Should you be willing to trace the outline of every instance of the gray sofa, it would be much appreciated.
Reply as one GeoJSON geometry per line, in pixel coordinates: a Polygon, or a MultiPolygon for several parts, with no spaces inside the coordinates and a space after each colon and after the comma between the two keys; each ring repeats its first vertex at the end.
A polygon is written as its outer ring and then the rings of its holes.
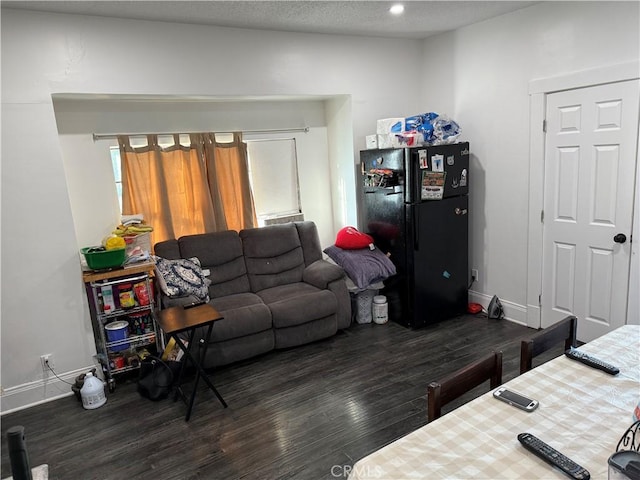
{"type": "MultiPolygon", "coordinates": [[[[209,301],[225,318],[215,323],[204,366],[210,368],[245,359],[276,349],[289,348],[332,336],[340,329],[349,327],[351,320],[350,298],[345,281],[345,274],[341,267],[324,260],[315,223],[304,221],[239,231],[227,231],[185,236],[179,239],[160,242],[154,246],[155,255],[168,259],[198,257],[203,269],[210,270],[209,301]]],[[[160,308],[194,302],[194,297],[171,298],[160,294],[160,308]]],[[[201,331],[196,334],[197,339],[205,333],[201,331]]]]}

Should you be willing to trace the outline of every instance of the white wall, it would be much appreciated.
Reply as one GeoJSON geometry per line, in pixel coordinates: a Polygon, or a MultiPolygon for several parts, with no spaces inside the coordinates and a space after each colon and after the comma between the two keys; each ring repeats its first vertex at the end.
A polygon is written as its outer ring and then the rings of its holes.
{"type": "Polygon", "coordinates": [[[42,382],[39,355],[53,352],[57,369],[69,378],[92,363],[93,341],[81,279],[75,228],[51,94],[217,96],[321,95],[332,99],[326,102],[326,135],[336,141],[329,142],[330,174],[334,186],[331,203],[335,227],[355,223],[354,165],[357,151],[364,147],[364,136],[374,131],[375,119],[431,111],[447,112],[463,126],[463,138],[471,142],[472,157],[471,224],[471,266],[480,269],[479,295],[497,293],[516,318],[525,303],[526,284],[529,114],[527,87],[529,80],[638,58],[638,3],[546,2],[421,42],[415,41],[281,33],[37,13],[2,9],[2,78],[2,297],[0,302],[2,327],[2,413],[68,391],[68,386],[42,382]],[[341,127],[346,119],[351,122],[352,135],[345,135],[341,127]],[[190,73],[195,65],[202,69],[200,75],[190,73]]]}
{"type": "Polygon", "coordinates": [[[480,280],[473,288],[477,293],[477,299],[486,301],[494,293],[502,299],[509,317],[526,323],[528,201],[529,197],[529,145],[530,117],[528,87],[531,80],[637,60],[640,56],[639,21],[639,2],[542,2],[537,5],[426,40],[424,46],[426,104],[447,112],[462,125],[464,138],[470,142],[472,155],[470,207],[470,268],[478,268],[480,280]],[[453,87],[440,85],[450,79],[453,87]]]}
{"type": "MultiPolygon", "coordinates": [[[[331,201],[331,183],[324,101],[316,99],[279,101],[257,100],[249,102],[207,99],[186,101],[178,99],[148,99],[133,102],[114,99],[66,99],[53,99],[62,150],[63,161],[78,244],[78,248],[97,244],[119,223],[120,215],[109,153],[109,146],[117,146],[116,139],[93,141],[92,133],[144,132],[195,131],[220,131],[260,129],[260,125],[269,125],[270,129],[294,127],[309,127],[309,132],[270,134],[270,138],[296,138],[301,201],[305,218],[315,222],[322,237],[321,244],[328,247],[335,238],[331,201]]],[[[244,139],[264,138],[260,135],[245,134],[244,139]]]]}
{"type": "MultiPolygon", "coordinates": [[[[398,94],[398,84],[404,77],[419,78],[419,41],[373,39],[337,36],[282,33],[41,13],[2,9],[2,19],[2,299],[1,303],[2,341],[1,381],[3,390],[1,410],[5,412],[70,391],[67,386],[48,381],[43,385],[39,355],[53,352],[57,371],[70,379],[91,364],[95,349],[80,272],[77,238],[52,100],[52,94],[85,94],[90,96],[145,95],[184,97],[218,97],[321,96],[327,99],[327,137],[337,137],[329,146],[331,180],[338,186],[326,208],[334,210],[334,231],[321,231],[324,239],[332,237],[344,220],[353,225],[356,221],[353,157],[364,144],[364,136],[375,130],[375,119],[414,112],[415,96],[398,94]],[[398,70],[382,69],[370,60],[372,50],[381,58],[391,59],[398,70]],[[347,118],[353,133],[347,139],[342,128],[347,118]]],[[[153,119],[145,118],[141,130],[154,129],[153,119]]]]}

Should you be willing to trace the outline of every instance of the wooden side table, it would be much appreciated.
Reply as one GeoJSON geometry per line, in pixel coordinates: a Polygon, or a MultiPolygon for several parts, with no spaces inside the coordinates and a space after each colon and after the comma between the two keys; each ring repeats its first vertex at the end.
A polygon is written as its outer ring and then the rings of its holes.
{"type": "Polygon", "coordinates": [[[185,421],[189,420],[192,413],[197,387],[201,377],[219,400],[225,409],[228,406],[213,384],[202,366],[202,362],[206,355],[214,323],[224,318],[215,308],[208,304],[204,304],[190,308],[172,307],[159,311],[158,323],[162,330],[173,339],[184,353],[184,358],[177,381],[176,401],[178,392],[186,403],[187,400],[181,385],[182,377],[188,360],[197,368],[196,376],[188,405],[185,421]],[[200,341],[202,350],[196,358],[190,353],[194,342],[195,332],[198,327],[208,327],[205,335],[200,341]],[[188,332],[188,346],[184,343],[178,334],[188,332]]]}

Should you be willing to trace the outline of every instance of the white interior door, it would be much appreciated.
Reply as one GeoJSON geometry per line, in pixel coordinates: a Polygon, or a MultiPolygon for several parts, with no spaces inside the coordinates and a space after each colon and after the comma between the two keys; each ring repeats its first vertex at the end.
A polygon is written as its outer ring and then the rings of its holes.
{"type": "Polygon", "coordinates": [[[638,133],[639,81],[633,80],[554,93],[547,96],[545,158],[543,248],[542,327],[546,327],[571,314],[578,318],[578,339],[588,341],[626,323],[634,191],[638,133]]]}

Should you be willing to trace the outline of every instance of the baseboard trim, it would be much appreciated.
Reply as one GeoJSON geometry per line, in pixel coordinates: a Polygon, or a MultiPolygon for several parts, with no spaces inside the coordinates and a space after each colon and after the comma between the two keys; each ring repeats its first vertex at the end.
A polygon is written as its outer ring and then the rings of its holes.
{"type": "MultiPolygon", "coordinates": [[[[528,326],[527,311],[527,307],[507,300],[500,299],[503,306],[505,315],[504,319],[524,326],[528,326]]],[[[481,304],[486,311],[493,296],[471,290],[468,290],[468,297],[470,302],[481,304]]]]}
{"type": "Polygon", "coordinates": [[[527,305],[527,326],[531,328],[537,329],[541,328],[541,308],[537,305],[527,305]]]}
{"type": "MultiPolygon", "coordinates": [[[[61,380],[53,376],[45,380],[40,380],[9,388],[3,390],[0,396],[0,418],[1,416],[72,395],[71,386],[63,381],[73,384],[77,376],[90,370],[96,366],[93,365],[58,375],[61,380]]],[[[524,326],[532,326],[527,323],[531,318],[535,318],[535,312],[528,312],[527,307],[507,300],[500,299],[504,309],[505,315],[504,319],[524,326]]],[[[468,294],[469,301],[481,304],[486,310],[493,296],[470,290],[468,294]]]]}
{"type": "Polygon", "coordinates": [[[62,374],[58,374],[59,379],[52,374],[49,378],[27,383],[13,387],[3,389],[0,398],[0,417],[4,415],[22,410],[38,405],[73,395],[70,384],[73,384],[78,375],[91,371],[96,366],[92,365],[62,374]]]}

